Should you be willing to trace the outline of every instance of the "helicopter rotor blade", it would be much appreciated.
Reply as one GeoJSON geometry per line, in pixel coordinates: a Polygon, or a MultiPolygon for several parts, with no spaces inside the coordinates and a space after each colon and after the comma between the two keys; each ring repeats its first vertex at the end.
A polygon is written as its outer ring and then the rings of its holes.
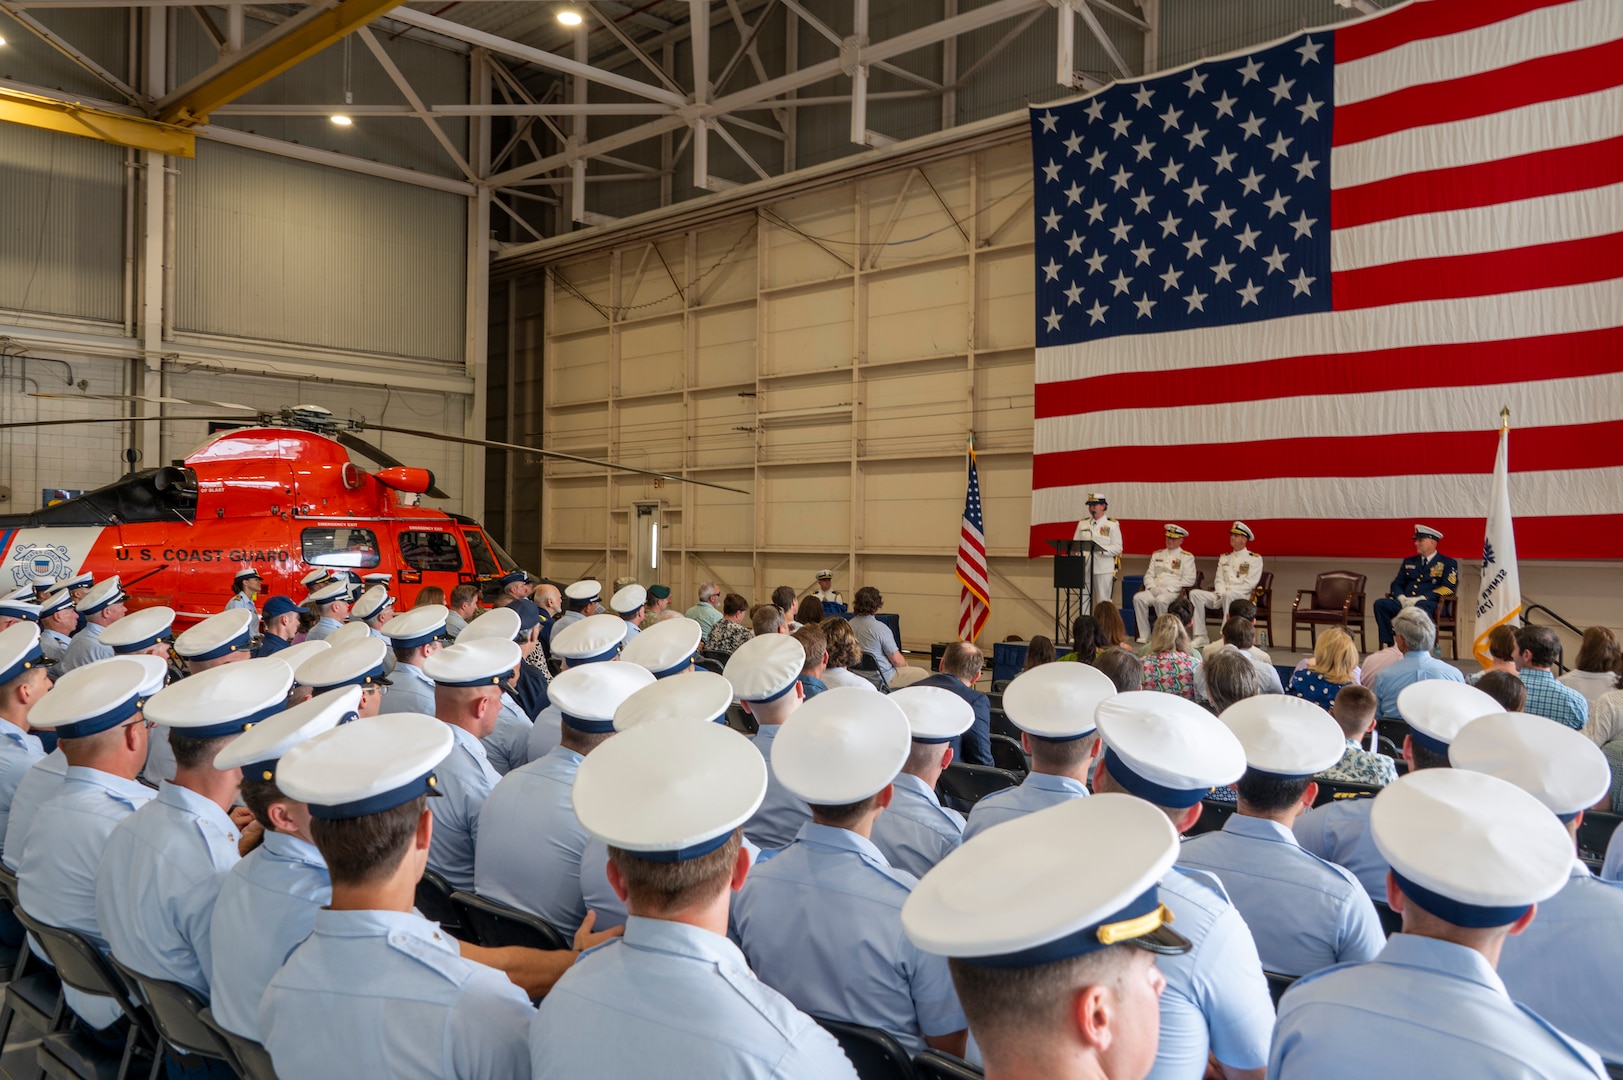
{"type": "MultiPolygon", "coordinates": [[[[347,449],[359,453],[384,468],[400,467],[403,463],[380,447],[350,432],[340,432],[332,437],[347,449]]],[[[427,497],[437,499],[449,499],[448,494],[436,485],[424,493],[427,497]]]]}
{"type": "Polygon", "coordinates": [[[135,416],[65,419],[0,423],[0,430],[10,430],[83,424],[94,424],[140,422],[167,420],[174,421],[201,421],[231,423],[241,422],[239,417],[177,416],[144,416],[135,416]]]}
{"type": "Polygon", "coordinates": [[[562,452],[542,449],[532,446],[439,433],[423,432],[405,428],[380,425],[365,422],[363,426],[369,429],[411,435],[438,440],[505,450],[595,466],[608,469],[634,473],[681,483],[707,487],[728,492],[749,495],[749,491],[724,485],[562,452]]]}
{"type": "Polygon", "coordinates": [[[236,410],[253,414],[263,411],[257,407],[238,403],[169,397],[155,397],[135,395],[75,394],[42,393],[29,393],[28,397],[63,400],[132,401],[158,404],[181,405],[236,410]]]}

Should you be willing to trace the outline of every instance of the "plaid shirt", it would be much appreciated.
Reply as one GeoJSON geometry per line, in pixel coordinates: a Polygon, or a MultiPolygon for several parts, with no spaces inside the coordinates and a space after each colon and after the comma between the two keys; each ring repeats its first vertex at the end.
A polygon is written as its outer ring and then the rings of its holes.
{"type": "Polygon", "coordinates": [[[1577,730],[1583,730],[1589,715],[1589,703],[1581,693],[1560,683],[1549,670],[1524,668],[1519,673],[1527,692],[1525,712],[1543,716],[1577,730]]]}

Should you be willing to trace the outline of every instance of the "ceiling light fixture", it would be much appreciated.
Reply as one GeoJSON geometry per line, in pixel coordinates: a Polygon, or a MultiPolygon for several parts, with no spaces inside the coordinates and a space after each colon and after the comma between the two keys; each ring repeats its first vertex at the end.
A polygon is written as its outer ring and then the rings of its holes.
{"type": "Polygon", "coordinates": [[[567,27],[577,27],[583,24],[583,16],[577,11],[565,8],[557,13],[557,21],[561,24],[567,27]]]}
{"type": "Polygon", "coordinates": [[[349,126],[353,123],[352,118],[347,115],[341,114],[334,114],[329,118],[333,124],[340,126],[349,126]]]}
{"type": "MultiPolygon", "coordinates": [[[[343,95],[345,105],[353,105],[353,97],[351,81],[352,75],[352,37],[345,37],[344,42],[343,69],[343,95]]],[[[347,127],[353,125],[353,120],[349,115],[342,113],[335,113],[329,117],[334,126],[347,127]]]]}

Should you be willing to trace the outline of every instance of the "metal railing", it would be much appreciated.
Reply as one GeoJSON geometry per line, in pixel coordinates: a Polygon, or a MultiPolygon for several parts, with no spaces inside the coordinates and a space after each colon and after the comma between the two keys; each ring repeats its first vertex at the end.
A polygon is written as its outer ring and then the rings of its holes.
{"type": "MultiPolygon", "coordinates": [[[[1528,625],[1540,625],[1530,617],[1536,612],[1542,614],[1581,640],[1583,634],[1583,630],[1546,606],[1535,602],[1525,602],[1523,606],[1523,621],[1528,625]]],[[[1564,663],[1564,642],[1562,642],[1562,653],[1557,659],[1556,665],[1557,674],[1565,674],[1568,669],[1564,663]]]]}

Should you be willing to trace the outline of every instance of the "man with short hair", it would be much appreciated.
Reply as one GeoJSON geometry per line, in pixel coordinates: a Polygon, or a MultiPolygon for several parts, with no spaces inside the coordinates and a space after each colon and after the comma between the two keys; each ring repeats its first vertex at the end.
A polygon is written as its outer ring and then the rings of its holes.
{"type": "Polygon", "coordinates": [[[1397,780],[1394,760],[1387,755],[1365,750],[1361,743],[1375,726],[1377,700],[1373,691],[1361,685],[1348,684],[1338,692],[1330,714],[1343,732],[1345,743],[1343,755],[1336,764],[1318,774],[1316,780],[1383,787],[1397,780]]]}
{"type": "Polygon", "coordinates": [[[719,585],[713,581],[705,581],[698,586],[698,602],[684,613],[686,617],[699,622],[706,636],[714,624],[722,617],[721,607],[722,591],[719,585]]]}
{"type": "Polygon", "coordinates": [[[1151,615],[1152,607],[1156,617],[1166,613],[1168,604],[1194,586],[1197,575],[1195,559],[1180,546],[1189,533],[1180,525],[1168,523],[1164,526],[1165,546],[1152,554],[1143,578],[1143,586],[1132,598],[1140,645],[1148,643],[1153,622],[1151,615]]]}
{"type": "Polygon", "coordinates": [[[253,655],[259,657],[273,655],[289,647],[297,633],[300,619],[300,609],[290,598],[283,596],[272,596],[266,600],[261,617],[263,632],[262,638],[253,655]]]}
{"type": "Polygon", "coordinates": [[[48,663],[58,663],[65,654],[77,625],[78,615],[68,592],[51,593],[41,601],[39,621],[42,652],[48,663]]]}
{"type": "Polygon", "coordinates": [[[1518,673],[1527,690],[1525,712],[1548,718],[1575,730],[1582,730],[1589,720],[1589,703],[1582,693],[1558,681],[1551,669],[1560,659],[1561,645],[1554,629],[1544,626],[1522,626],[1516,631],[1518,673]]]}
{"type": "Polygon", "coordinates": [[[796,590],[790,585],[780,585],[774,589],[771,598],[771,602],[781,612],[786,623],[792,622],[797,602],[796,590]]]}
{"type": "Polygon", "coordinates": [[[563,631],[578,621],[600,613],[601,609],[601,584],[595,580],[583,579],[567,585],[564,590],[564,612],[554,621],[552,629],[554,635],[563,631]]]}
{"type": "Polygon", "coordinates": [[[453,640],[467,627],[468,623],[478,611],[480,591],[478,586],[470,583],[457,585],[452,591],[447,602],[448,612],[446,622],[447,636],[453,640]]]}
{"type": "Polygon", "coordinates": [[[808,699],[829,689],[821,678],[827,666],[828,658],[826,640],[821,629],[814,625],[803,625],[791,635],[800,643],[807,655],[799,678],[804,697],[808,699]]]}
{"type": "Polygon", "coordinates": [[[824,604],[838,604],[843,607],[845,602],[842,594],[833,589],[833,573],[829,568],[818,571],[816,579],[816,588],[812,595],[824,604]]]}
{"type": "Polygon", "coordinates": [[[794,638],[774,634],[747,641],[729,659],[723,674],[731,684],[743,710],[755,718],[759,727],[752,741],[769,767],[765,796],[743,827],[746,836],[763,851],[786,847],[811,816],[807,806],[780,783],[772,766],[773,745],[784,724],[803,703],[803,691],[798,677],[805,663],[804,649],[794,638]]]}
{"type": "Polygon", "coordinates": [[[1278,672],[1271,663],[1255,658],[1250,651],[1254,645],[1255,628],[1251,620],[1232,615],[1223,625],[1223,648],[1205,659],[1201,666],[1196,669],[1196,695],[1201,700],[1210,700],[1206,685],[1211,663],[1220,653],[1232,650],[1246,658],[1254,667],[1259,678],[1262,693],[1284,694],[1284,687],[1278,672]]]}
{"type": "Polygon", "coordinates": [[[752,633],[755,637],[789,633],[788,624],[781,610],[773,604],[760,604],[751,609],[750,616],[752,633]]]}
{"type": "Polygon", "coordinates": [[[647,592],[640,584],[634,582],[618,589],[611,597],[609,604],[611,610],[627,622],[627,641],[636,636],[640,631],[640,626],[646,608],[647,592]]]}
{"type": "Polygon", "coordinates": [[[0,845],[3,841],[13,799],[23,778],[45,754],[41,741],[32,731],[28,719],[31,710],[52,689],[41,650],[39,629],[31,623],[21,623],[0,632],[0,845]]]}
{"type": "Polygon", "coordinates": [[[942,655],[938,671],[912,685],[945,689],[960,697],[970,705],[975,715],[975,722],[961,738],[953,740],[951,746],[960,761],[967,764],[991,766],[995,764],[991,751],[991,722],[989,697],[975,688],[984,671],[984,655],[974,642],[956,641],[949,644],[942,655]]]}
{"type": "Polygon", "coordinates": [[[891,865],[921,878],[961,844],[966,820],[958,811],[943,806],[935,789],[941,775],[954,759],[951,741],[969,728],[975,717],[967,702],[946,690],[916,685],[895,691],[888,698],[902,709],[909,722],[911,737],[910,753],[892,783],[893,797],[890,806],[876,819],[869,837],[891,865]]]}
{"type": "Polygon", "coordinates": [[[1214,714],[1220,715],[1235,703],[1262,694],[1263,684],[1255,663],[1236,649],[1223,649],[1208,662],[1203,663],[1197,674],[1197,684],[1206,702],[1214,714]]]}
{"type": "Polygon", "coordinates": [[[442,605],[426,605],[412,609],[389,622],[382,631],[391,646],[395,662],[389,693],[380,704],[379,713],[399,713],[412,712],[436,716],[436,688],[434,680],[426,674],[424,666],[428,659],[444,649],[449,609],[442,605]]]}
{"type": "Polygon", "coordinates": [[[1444,534],[1430,526],[1416,523],[1413,535],[1416,553],[1404,559],[1390,587],[1390,595],[1375,599],[1372,609],[1377,626],[1379,645],[1393,645],[1395,637],[1394,619],[1400,612],[1416,609],[1427,617],[1428,622],[1434,621],[1440,601],[1458,593],[1458,563],[1452,558],[1438,553],[1438,545],[1444,534]]]}
{"type": "Polygon", "coordinates": [[[1100,653],[1091,665],[1107,677],[1119,693],[1138,691],[1142,689],[1143,675],[1143,664],[1138,656],[1123,649],[1111,648],[1100,653]]]}
{"type": "Polygon", "coordinates": [[[318,615],[318,622],[306,633],[306,640],[324,640],[348,620],[351,609],[349,585],[346,581],[334,581],[316,588],[310,595],[306,605],[318,615]]]}
{"type": "MultiPolygon", "coordinates": [[[[1255,638],[1256,617],[1258,610],[1255,604],[1247,598],[1239,598],[1229,601],[1225,622],[1230,618],[1240,618],[1250,622],[1253,628],[1253,643],[1255,638]]],[[[1209,659],[1226,646],[1220,627],[1219,639],[1204,644],[1200,653],[1201,659],[1209,659]]],[[[1271,663],[1270,653],[1253,644],[1245,651],[1255,660],[1264,663],[1271,663]]]]}
{"type": "Polygon", "coordinates": [[[641,629],[647,629],[660,619],[666,611],[670,609],[671,593],[669,586],[661,584],[656,584],[647,587],[647,603],[641,625],[641,629]]]}
{"type": "Polygon", "coordinates": [[[57,677],[81,666],[113,656],[112,648],[100,643],[99,638],[103,629],[127,615],[126,595],[121,588],[118,575],[114,575],[84,592],[84,597],[76,602],[77,613],[85,619],[85,627],[74,635],[57,666],[57,677]]]}
{"type": "Polygon", "coordinates": [[[1501,670],[1484,671],[1475,684],[1477,688],[1495,700],[1505,712],[1525,712],[1528,699],[1528,688],[1517,673],[1501,670]]]}
{"type": "Polygon", "coordinates": [[[1238,599],[1250,602],[1260,581],[1264,560],[1248,550],[1248,544],[1255,538],[1252,529],[1242,521],[1234,521],[1229,532],[1231,551],[1220,556],[1212,587],[1208,590],[1195,589],[1189,594],[1194,614],[1194,630],[1191,641],[1198,647],[1208,643],[1206,613],[1211,607],[1232,614],[1232,603],[1238,599]]]}
{"type": "Polygon", "coordinates": [[[1396,639],[1402,658],[1382,671],[1370,686],[1377,696],[1378,717],[1390,718],[1398,716],[1398,696],[1406,688],[1418,682],[1436,680],[1464,683],[1464,677],[1458,669],[1432,656],[1436,630],[1429,616],[1416,606],[1399,613],[1391,620],[1390,628],[1396,639]]]}

